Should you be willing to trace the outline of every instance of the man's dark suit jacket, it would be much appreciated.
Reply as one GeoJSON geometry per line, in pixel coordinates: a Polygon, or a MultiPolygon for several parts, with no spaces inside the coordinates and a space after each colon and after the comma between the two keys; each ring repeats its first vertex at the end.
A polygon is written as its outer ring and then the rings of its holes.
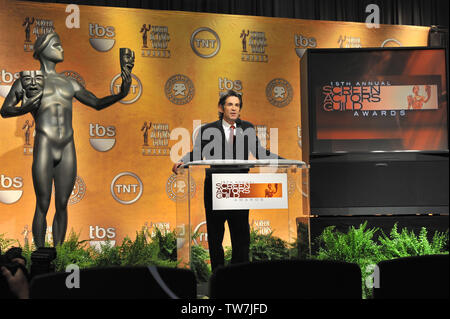
{"type": "Polygon", "coordinates": [[[185,155],[181,161],[185,163],[190,161],[207,160],[220,160],[225,159],[248,160],[250,152],[257,159],[275,159],[280,157],[268,151],[260,145],[254,126],[252,123],[238,119],[236,122],[236,131],[234,149],[227,149],[227,142],[222,124],[222,120],[220,120],[203,125],[197,135],[192,152],[185,155]]]}

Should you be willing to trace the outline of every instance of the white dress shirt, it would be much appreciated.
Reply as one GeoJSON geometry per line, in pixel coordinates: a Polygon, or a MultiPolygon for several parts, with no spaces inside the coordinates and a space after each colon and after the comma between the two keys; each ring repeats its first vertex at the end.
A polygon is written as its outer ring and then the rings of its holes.
{"type": "MultiPolygon", "coordinates": [[[[231,124],[230,124],[224,120],[222,120],[222,125],[224,130],[226,141],[229,143],[230,130],[231,124]]],[[[232,125],[234,125],[234,136],[236,136],[236,123],[232,125]]]]}

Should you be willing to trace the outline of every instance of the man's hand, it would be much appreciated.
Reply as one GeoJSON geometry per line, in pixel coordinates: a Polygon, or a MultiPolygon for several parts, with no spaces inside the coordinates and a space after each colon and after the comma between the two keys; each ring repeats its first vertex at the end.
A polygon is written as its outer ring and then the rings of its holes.
{"type": "Polygon", "coordinates": [[[182,164],[183,166],[183,162],[178,162],[174,164],[172,168],[172,170],[174,174],[178,174],[178,169],[182,164]]]}
{"type": "Polygon", "coordinates": [[[6,280],[12,293],[15,295],[20,299],[29,299],[29,286],[28,281],[26,277],[21,268],[18,268],[14,276],[11,273],[6,267],[1,267],[1,271],[2,275],[6,278],[6,280]]]}

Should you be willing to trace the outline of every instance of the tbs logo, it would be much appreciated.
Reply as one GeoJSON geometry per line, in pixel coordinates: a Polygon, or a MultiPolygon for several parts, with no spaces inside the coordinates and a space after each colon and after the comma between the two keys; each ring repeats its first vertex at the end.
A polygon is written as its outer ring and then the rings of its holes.
{"type": "Polygon", "coordinates": [[[20,73],[14,73],[14,74],[4,70],[1,70],[0,77],[0,96],[6,98],[6,97],[9,92],[14,81],[20,77],[20,73]]]}
{"type": "Polygon", "coordinates": [[[93,148],[98,151],[102,152],[106,152],[113,148],[115,144],[116,140],[115,138],[116,134],[116,130],[114,126],[103,126],[99,124],[95,123],[95,124],[89,123],[89,129],[90,143],[93,148]]]}
{"type": "Polygon", "coordinates": [[[242,90],[243,86],[241,81],[239,80],[235,80],[235,81],[225,78],[227,77],[221,78],[219,76],[219,89],[221,92],[224,91],[233,90],[239,92],[242,90]]]}
{"type": "Polygon", "coordinates": [[[0,202],[6,204],[12,204],[18,201],[21,197],[23,193],[22,186],[23,188],[23,181],[22,177],[9,177],[1,173],[0,178],[0,202]]]}
{"type": "Polygon", "coordinates": [[[111,247],[115,246],[116,240],[114,240],[116,237],[116,229],[111,227],[106,229],[102,227],[96,226],[89,226],[89,230],[90,246],[96,249],[100,250],[102,246],[109,244],[110,248],[111,247]]]}
{"type": "Polygon", "coordinates": [[[102,52],[106,52],[110,50],[114,46],[115,42],[115,30],[113,26],[108,26],[104,27],[100,25],[96,24],[91,24],[90,22],[89,27],[89,41],[92,47],[98,51],[102,52]]]}
{"type": "Polygon", "coordinates": [[[295,44],[296,48],[295,49],[298,57],[302,58],[307,48],[313,48],[317,47],[317,40],[313,37],[308,37],[301,34],[295,34],[294,39],[295,44]]]}

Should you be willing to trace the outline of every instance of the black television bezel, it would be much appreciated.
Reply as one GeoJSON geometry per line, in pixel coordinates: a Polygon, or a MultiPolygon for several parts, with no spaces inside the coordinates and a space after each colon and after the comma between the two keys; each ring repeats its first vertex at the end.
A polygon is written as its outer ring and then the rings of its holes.
{"type": "MultiPolygon", "coordinates": [[[[306,73],[308,119],[309,155],[310,158],[320,158],[338,155],[344,158],[349,159],[355,156],[358,157],[369,154],[375,157],[379,157],[384,155],[393,154],[398,158],[405,157],[407,158],[416,155],[438,155],[448,157],[449,153],[449,100],[448,55],[448,49],[444,47],[368,47],[366,48],[308,48],[303,56],[302,60],[306,58],[306,62],[307,74],[306,73]],[[313,70],[309,70],[310,58],[311,54],[322,53],[360,52],[375,51],[404,51],[406,50],[410,51],[415,50],[443,50],[445,58],[445,68],[447,108],[447,150],[399,150],[355,151],[318,152],[313,148],[318,142],[317,135],[316,106],[312,104],[311,96],[315,94],[314,89],[310,84],[313,70]]],[[[301,83],[302,86],[306,84],[301,83]]]]}

